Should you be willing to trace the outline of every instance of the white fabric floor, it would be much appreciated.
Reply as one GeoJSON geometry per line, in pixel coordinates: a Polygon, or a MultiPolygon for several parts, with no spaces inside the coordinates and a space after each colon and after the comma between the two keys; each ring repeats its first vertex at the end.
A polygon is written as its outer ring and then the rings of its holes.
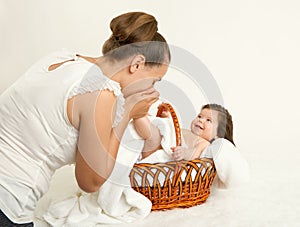
{"type": "MultiPolygon", "coordinates": [[[[282,153],[281,157],[275,151],[287,149],[285,146],[262,146],[258,149],[254,150],[242,150],[249,163],[251,168],[251,182],[243,188],[232,190],[228,190],[212,189],[211,194],[206,203],[195,207],[184,209],[177,209],[166,211],[152,212],[149,216],[142,220],[127,224],[111,225],[102,225],[100,226],[121,227],[129,227],[176,226],[182,227],[193,226],[226,226],[230,227],[265,226],[286,226],[290,227],[295,226],[300,226],[300,220],[299,216],[300,210],[300,186],[298,166],[299,158],[296,156],[292,159],[282,153]],[[276,158],[270,159],[272,152],[276,154],[276,158]]],[[[37,211],[37,215],[42,214],[51,196],[58,197],[76,191],[72,166],[67,166],[57,171],[53,179],[50,190],[43,198],[40,202],[37,211]]],[[[36,226],[47,226],[45,223],[37,219],[35,223],[36,226]]]]}

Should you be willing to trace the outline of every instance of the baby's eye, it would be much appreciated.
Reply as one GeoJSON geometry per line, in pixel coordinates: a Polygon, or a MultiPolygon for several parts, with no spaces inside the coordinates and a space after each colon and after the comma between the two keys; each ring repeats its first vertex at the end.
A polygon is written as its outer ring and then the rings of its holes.
{"type": "Polygon", "coordinates": [[[207,119],[208,122],[212,122],[211,119],[207,119]]]}

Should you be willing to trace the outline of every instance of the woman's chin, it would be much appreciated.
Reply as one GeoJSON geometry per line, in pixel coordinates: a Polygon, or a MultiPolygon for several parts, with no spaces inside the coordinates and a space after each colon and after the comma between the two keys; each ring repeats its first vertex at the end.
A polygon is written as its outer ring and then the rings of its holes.
{"type": "Polygon", "coordinates": [[[122,92],[125,98],[134,94],[135,94],[145,91],[151,87],[146,88],[140,87],[135,87],[137,86],[132,87],[128,86],[127,88],[122,89],[122,92]]]}

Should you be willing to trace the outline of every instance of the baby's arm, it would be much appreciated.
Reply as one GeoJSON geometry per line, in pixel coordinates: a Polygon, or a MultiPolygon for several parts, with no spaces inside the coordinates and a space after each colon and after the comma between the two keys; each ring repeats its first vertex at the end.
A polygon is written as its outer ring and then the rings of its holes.
{"type": "Polygon", "coordinates": [[[199,139],[196,144],[194,149],[195,151],[192,157],[192,159],[200,158],[200,157],[202,153],[210,144],[210,142],[202,138],[199,138],[199,139]]]}
{"type": "Polygon", "coordinates": [[[157,150],[161,148],[161,143],[162,137],[158,128],[151,124],[151,123],[147,116],[139,118],[133,120],[133,123],[135,128],[137,132],[145,141],[144,146],[142,152],[142,159],[145,158],[157,150]]]}
{"type": "Polygon", "coordinates": [[[179,146],[173,148],[173,157],[175,161],[179,161],[183,159],[186,160],[192,160],[200,157],[205,148],[210,144],[207,140],[200,138],[202,139],[199,139],[194,147],[188,148],[183,147],[179,146]]]}

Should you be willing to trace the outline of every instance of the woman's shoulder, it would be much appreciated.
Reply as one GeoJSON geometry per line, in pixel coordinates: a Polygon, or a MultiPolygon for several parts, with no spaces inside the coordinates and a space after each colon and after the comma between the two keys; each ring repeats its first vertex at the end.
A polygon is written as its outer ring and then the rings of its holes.
{"type": "Polygon", "coordinates": [[[55,63],[62,62],[66,60],[76,59],[76,52],[69,50],[65,48],[61,48],[63,49],[53,51],[49,53],[42,58],[41,57],[41,61],[47,62],[51,62],[55,63]]]}

